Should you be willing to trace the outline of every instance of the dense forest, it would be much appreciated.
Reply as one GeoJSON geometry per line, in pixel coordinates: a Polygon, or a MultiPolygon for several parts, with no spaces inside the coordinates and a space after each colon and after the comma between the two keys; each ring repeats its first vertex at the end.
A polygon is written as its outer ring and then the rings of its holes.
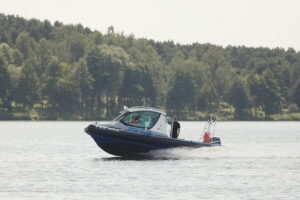
{"type": "Polygon", "coordinates": [[[205,119],[209,113],[214,113],[219,110],[220,119],[227,120],[300,120],[300,53],[291,48],[286,50],[281,48],[251,48],[243,46],[231,46],[223,47],[210,44],[202,44],[196,43],[189,45],[178,44],[171,41],[160,42],[149,39],[139,38],[116,31],[110,26],[105,34],[80,25],[66,25],[57,21],[53,23],[32,19],[28,20],[17,16],[0,14],[0,119],[70,120],[93,119],[110,119],[118,113],[124,105],[129,106],[140,105],[158,107],[166,110],[171,114],[175,113],[183,120],[198,120],[205,119]]]}

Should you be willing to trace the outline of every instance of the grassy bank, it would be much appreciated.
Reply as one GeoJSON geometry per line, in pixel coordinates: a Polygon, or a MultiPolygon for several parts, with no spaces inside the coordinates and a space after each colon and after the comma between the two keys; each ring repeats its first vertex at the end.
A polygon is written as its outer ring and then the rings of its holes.
{"type": "MultiPolygon", "coordinates": [[[[81,115],[68,112],[55,112],[45,109],[33,109],[29,110],[18,108],[12,111],[0,110],[0,120],[110,120],[114,117],[106,117],[105,113],[98,114],[93,117],[82,117],[81,115]]],[[[229,108],[224,108],[219,111],[218,121],[265,121],[265,114],[261,111],[257,111],[253,117],[242,120],[234,118],[234,110],[229,108]]],[[[211,113],[197,111],[192,113],[183,112],[178,116],[181,121],[204,121],[211,117],[211,113]]],[[[270,121],[300,121],[300,113],[298,112],[289,113],[286,111],[284,111],[280,114],[270,115],[267,120],[270,121]]],[[[214,118],[216,113],[212,113],[214,118]]]]}

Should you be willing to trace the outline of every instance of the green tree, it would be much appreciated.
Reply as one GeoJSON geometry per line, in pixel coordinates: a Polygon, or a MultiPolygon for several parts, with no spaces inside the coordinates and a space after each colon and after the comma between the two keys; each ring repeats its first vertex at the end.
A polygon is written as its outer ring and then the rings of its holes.
{"type": "Polygon", "coordinates": [[[209,70],[207,73],[207,79],[215,89],[216,93],[217,96],[215,100],[218,106],[220,102],[225,94],[225,92],[229,89],[230,81],[231,74],[233,70],[232,70],[225,53],[221,47],[213,46],[209,48],[208,49],[203,56],[203,61],[209,65],[209,70]]]}
{"type": "Polygon", "coordinates": [[[52,53],[51,50],[52,50],[51,45],[45,38],[42,38],[39,42],[34,49],[30,59],[33,59],[32,63],[35,68],[35,70],[37,74],[37,76],[43,78],[45,72],[50,61],[52,53]]]}
{"type": "Polygon", "coordinates": [[[144,96],[143,94],[144,100],[144,105],[149,106],[156,106],[157,102],[156,100],[157,98],[157,92],[154,81],[151,75],[150,71],[147,66],[143,71],[141,76],[142,78],[141,82],[144,89],[144,96]]]}
{"type": "Polygon", "coordinates": [[[231,87],[229,91],[228,98],[229,102],[235,109],[235,115],[234,113],[235,119],[241,120],[246,119],[247,119],[247,114],[246,109],[250,107],[250,102],[249,93],[247,90],[247,88],[244,81],[243,81],[238,78],[236,78],[236,79],[231,87]]]}
{"type": "Polygon", "coordinates": [[[1,43],[0,46],[0,52],[6,61],[6,62],[10,63],[10,47],[9,45],[5,43],[1,43]]]}
{"type": "Polygon", "coordinates": [[[36,42],[34,39],[35,38],[30,37],[30,35],[26,32],[21,32],[18,36],[16,40],[16,46],[21,52],[24,56],[25,59],[27,59],[32,50],[35,48],[36,42]]]}
{"type": "Polygon", "coordinates": [[[11,105],[14,100],[16,103],[16,98],[19,91],[19,87],[21,76],[21,72],[22,68],[21,67],[17,67],[13,65],[9,65],[8,67],[10,86],[11,87],[7,88],[7,92],[6,105],[7,105],[9,109],[11,109],[11,105]]]}
{"type": "Polygon", "coordinates": [[[3,104],[5,101],[7,96],[8,90],[10,87],[10,80],[8,71],[7,66],[7,62],[4,58],[2,54],[0,54],[0,98],[2,101],[3,104]]]}
{"type": "Polygon", "coordinates": [[[163,99],[166,93],[166,76],[167,72],[165,71],[164,67],[161,62],[160,57],[157,53],[154,47],[150,45],[148,41],[144,39],[133,40],[133,37],[128,37],[129,41],[127,45],[130,47],[127,50],[128,54],[130,57],[130,62],[131,62],[130,66],[134,65],[139,72],[143,74],[142,76],[148,77],[148,82],[144,81],[143,85],[148,83],[150,84],[148,86],[144,85],[143,86],[147,90],[152,87],[156,88],[151,94],[146,91],[145,94],[145,100],[151,98],[156,98],[152,100],[151,99],[152,105],[159,105],[159,102],[163,106],[164,99],[163,99]]]}
{"type": "Polygon", "coordinates": [[[69,113],[73,111],[73,114],[80,113],[80,110],[76,109],[79,104],[79,97],[78,99],[79,92],[77,87],[76,89],[76,83],[74,77],[76,73],[73,67],[65,63],[60,63],[56,57],[53,57],[50,62],[46,72],[46,83],[45,88],[43,92],[48,95],[48,103],[52,109],[55,113],[55,117],[57,118],[64,114],[69,113]]]}
{"type": "Polygon", "coordinates": [[[109,116],[117,112],[116,108],[117,92],[119,88],[121,81],[121,77],[124,71],[127,66],[131,65],[130,58],[122,48],[118,47],[105,45],[101,45],[98,52],[94,56],[98,62],[92,61],[94,62],[90,62],[92,57],[88,57],[88,64],[91,68],[90,72],[94,75],[95,83],[101,85],[101,88],[106,97],[106,115],[109,116]]]}
{"type": "Polygon", "coordinates": [[[17,66],[21,66],[23,61],[23,56],[21,52],[17,49],[13,49],[12,54],[13,60],[13,64],[17,66]]]}
{"type": "MultiPolygon", "coordinates": [[[[81,112],[78,108],[79,104],[78,93],[79,92],[75,87],[76,85],[73,80],[73,73],[71,72],[68,76],[62,77],[60,77],[57,83],[55,88],[55,92],[52,93],[49,99],[55,107],[54,108],[59,114],[59,116],[65,114],[66,112],[69,113],[76,114],[81,112]]],[[[63,65],[65,64],[60,64],[63,65]]]]}
{"type": "Polygon", "coordinates": [[[203,56],[203,60],[210,66],[210,71],[211,69],[212,76],[214,76],[216,72],[220,67],[229,65],[228,60],[227,62],[226,56],[222,48],[221,47],[213,46],[207,50],[203,56]]]}
{"type": "Polygon", "coordinates": [[[217,101],[216,100],[217,96],[216,91],[212,84],[208,82],[205,82],[202,86],[199,93],[198,92],[197,98],[197,102],[196,104],[198,109],[202,111],[211,111],[215,109],[215,105],[212,103],[217,101]]]}
{"type": "Polygon", "coordinates": [[[123,79],[121,86],[119,90],[119,103],[120,105],[133,106],[142,105],[143,103],[144,88],[142,84],[142,73],[136,69],[131,69],[129,68],[125,70],[125,71],[123,79]]]}
{"type": "Polygon", "coordinates": [[[39,96],[38,92],[39,90],[39,86],[37,76],[34,70],[33,66],[27,63],[22,68],[20,80],[18,90],[16,97],[16,102],[22,104],[23,104],[24,107],[31,108],[39,101],[39,96]]]}
{"type": "Polygon", "coordinates": [[[254,76],[248,80],[248,81],[250,85],[250,89],[253,100],[256,107],[260,106],[265,113],[265,119],[268,119],[269,115],[272,114],[280,112],[282,100],[282,97],[280,93],[280,89],[276,80],[273,74],[270,70],[265,70],[262,75],[258,75],[254,76]]]}
{"type": "Polygon", "coordinates": [[[84,56],[85,52],[85,50],[84,35],[82,34],[74,33],[68,37],[67,40],[67,45],[69,46],[71,57],[71,62],[77,62],[80,58],[84,56]]]}
{"type": "Polygon", "coordinates": [[[56,102],[57,92],[56,94],[57,90],[56,89],[58,85],[58,82],[62,74],[62,73],[59,61],[58,60],[56,57],[52,57],[46,70],[45,79],[45,86],[43,89],[43,95],[44,93],[47,97],[48,95],[48,103],[54,108],[58,107],[57,106],[56,102]]]}
{"type": "Polygon", "coordinates": [[[298,80],[298,81],[295,85],[292,92],[292,98],[295,103],[296,103],[299,108],[300,108],[300,80],[298,80]]]}
{"type": "Polygon", "coordinates": [[[263,83],[263,92],[262,96],[263,108],[265,112],[265,116],[266,120],[268,118],[270,114],[274,114],[280,112],[282,101],[282,97],[280,93],[280,89],[278,85],[278,83],[273,74],[270,70],[266,70],[262,75],[263,83]]]}
{"type": "Polygon", "coordinates": [[[81,58],[77,64],[76,63],[76,68],[74,76],[75,87],[78,88],[78,95],[80,103],[81,116],[84,118],[87,118],[92,110],[93,109],[91,105],[91,98],[93,90],[93,86],[94,80],[91,73],[89,72],[87,64],[85,59],[81,58]]]}
{"type": "Polygon", "coordinates": [[[195,92],[194,83],[193,83],[189,74],[185,72],[179,71],[177,71],[174,76],[174,80],[171,85],[171,87],[168,93],[167,100],[167,108],[174,112],[176,112],[179,116],[183,110],[188,109],[189,113],[196,103],[193,101],[195,98],[195,92]]]}
{"type": "Polygon", "coordinates": [[[104,57],[103,56],[100,52],[100,47],[96,47],[90,51],[87,56],[86,61],[87,59],[87,64],[89,71],[91,74],[94,81],[93,84],[93,91],[90,104],[92,108],[91,114],[94,115],[98,114],[98,112],[101,112],[102,106],[103,105],[101,97],[102,97],[103,89],[104,82],[102,77],[104,75],[102,67],[104,61],[104,57]]]}
{"type": "Polygon", "coordinates": [[[118,94],[119,98],[119,105],[134,106],[140,105],[149,106],[154,106],[156,103],[156,94],[157,94],[155,86],[154,88],[154,83],[152,78],[147,68],[141,71],[139,67],[135,67],[137,68],[127,68],[125,71],[119,90],[118,94]]]}

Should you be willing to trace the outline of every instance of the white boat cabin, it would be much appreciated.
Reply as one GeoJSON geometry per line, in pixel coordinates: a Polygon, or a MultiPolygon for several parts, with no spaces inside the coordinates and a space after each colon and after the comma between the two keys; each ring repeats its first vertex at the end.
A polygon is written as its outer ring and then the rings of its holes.
{"type": "Polygon", "coordinates": [[[133,107],[129,108],[126,108],[120,112],[120,115],[114,119],[111,123],[104,125],[113,128],[117,128],[126,131],[144,134],[146,134],[164,137],[170,137],[172,126],[172,122],[171,118],[167,117],[165,112],[161,110],[156,108],[146,107],[133,107]]]}

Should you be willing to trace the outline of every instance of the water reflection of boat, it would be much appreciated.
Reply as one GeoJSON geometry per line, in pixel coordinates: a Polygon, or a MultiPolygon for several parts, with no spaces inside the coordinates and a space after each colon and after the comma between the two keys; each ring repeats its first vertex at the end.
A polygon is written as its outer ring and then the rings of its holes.
{"type": "Polygon", "coordinates": [[[216,146],[221,144],[220,139],[214,136],[209,142],[190,141],[182,139],[175,139],[170,137],[170,133],[172,128],[172,122],[171,118],[167,117],[165,112],[156,108],[140,107],[133,107],[131,108],[127,108],[121,111],[120,115],[110,122],[103,124],[94,123],[85,128],[85,132],[89,134],[95,141],[99,147],[108,153],[119,156],[131,156],[142,155],[152,150],[156,150],[180,147],[192,147],[192,148],[216,146]]]}

